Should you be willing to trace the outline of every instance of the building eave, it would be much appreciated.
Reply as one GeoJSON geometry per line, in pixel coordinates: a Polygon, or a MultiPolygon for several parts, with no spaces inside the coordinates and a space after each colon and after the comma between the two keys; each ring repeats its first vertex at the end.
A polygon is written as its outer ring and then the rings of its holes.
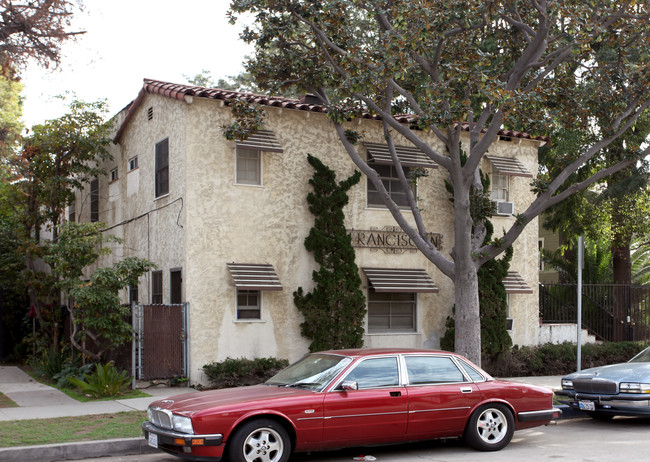
{"type": "MultiPolygon", "coordinates": [[[[127,108],[127,114],[119,127],[113,140],[115,144],[119,143],[133,115],[141,105],[146,94],[155,94],[185,102],[186,97],[197,97],[223,101],[227,105],[233,101],[242,99],[248,102],[270,107],[282,108],[321,113],[327,113],[327,107],[311,102],[307,98],[302,100],[287,98],[279,96],[272,96],[218,89],[186,84],[177,84],[145,78],[143,86],[135,100],[127,108]]],[[[550,138],[546,136],[534,136],[526,132],[507,130],[499,130],[498,136],[507,138],[526,139],[546,143],[550,142],[550,138]]],[[[416,116],[405,114],[394,116],[399,123],[412,124],[416,122],[416,116]]],[[[381,121],[381,117],[375,114],[365,113],[362,118],[381,121]]],[[[461,124],[463,131],[469,131],[469,124],[464,122],[461,124]]]]}

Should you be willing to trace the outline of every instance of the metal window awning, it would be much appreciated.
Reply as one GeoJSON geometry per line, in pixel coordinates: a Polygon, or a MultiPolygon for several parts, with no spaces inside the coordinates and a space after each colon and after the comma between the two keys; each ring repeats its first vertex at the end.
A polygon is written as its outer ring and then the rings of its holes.
{"type": "Polygon", "coordinates": [[[281,283],[272,265],[268,264],[255,264],[233,263],[227,263],[228,267],[237,289],[249,290],[272,291],[279,291],[283,290],[281,283]]]}
{"type": "Polygon", "coordinates": [[[518,159],[486,155],[485,158],[491,162],[493,168],[498,174],[505,175],[527,177],[532,177],[532,175],[518,159]]]}
{"type": "Polygon", "coordinates": [[[424,269],[371,268],[362,268],[368,279],[369,284],[373,287],[376,292],[406,292],[429,293],[438,293],[439,289],[424,269]]]}
{"type": "MultiPolygon", "coordinates": [[[[434,162],[421,151],[414,147],[394,146],[399,160],[404,167],[438,168],[438,165],[434,162]]],[[[375,143],[363,142],[368,154],[368,158],[374,160],[377,164],[392,165],[393,163],[389,149],[388,145],[375,143]]]]}
{"type": "Polygon", "coordinates": [[[506,293],[511,294],[532,294],[533,290],[524,280],[520,275],[520,274],[514,271],[509,271],[503,281],[505,287],[506,293]]]}
{"type": "Polygon", "coordinates": [[[269,130],[258,130],[255,134],[251,134],[246,140],[237,140],[236,145],[241,148],[259,151],[272,152],[284,152],[274,133],[269,130]]]}

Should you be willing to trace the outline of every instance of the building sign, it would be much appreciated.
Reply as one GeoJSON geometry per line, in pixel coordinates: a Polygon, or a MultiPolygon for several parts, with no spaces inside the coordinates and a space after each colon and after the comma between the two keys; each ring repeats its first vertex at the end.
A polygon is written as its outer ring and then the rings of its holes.
{"type": "MultiPolygon", "coordinates": [[[[416,252],[417,248],[410,237],[399,227],[395,226],[387,226],[382,229],[360,230],[348,230],[351,237],[353,247],[360,248],[366,248],[378,250],[380,249],[387,253],[399,254],[407,251],[416,252]]],[[[438,250],[442,250],[442,234],[436,233],[429,233],[428,237],[433,244],[438,250]]]]}

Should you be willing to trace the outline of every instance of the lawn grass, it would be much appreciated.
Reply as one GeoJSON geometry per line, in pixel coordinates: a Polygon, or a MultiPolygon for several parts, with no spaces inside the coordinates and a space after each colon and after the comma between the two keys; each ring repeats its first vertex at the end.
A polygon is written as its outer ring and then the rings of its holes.
{"type": "Polygon", "coordinates": [[[141,423],[147,419],[147,411],[134,411],[111,414],[91,415],[72,417],[10,421],[0,421],[0,447],[8,447],[64,443],[69,442],[87,441],[120,438],[142,437],[141,423]]]}
{"type": "Polygon", "coordinates": [[[0,391],[0,408],[2,408],[17,407],[18,405],[12,400],[2,393],[0,391]]]}

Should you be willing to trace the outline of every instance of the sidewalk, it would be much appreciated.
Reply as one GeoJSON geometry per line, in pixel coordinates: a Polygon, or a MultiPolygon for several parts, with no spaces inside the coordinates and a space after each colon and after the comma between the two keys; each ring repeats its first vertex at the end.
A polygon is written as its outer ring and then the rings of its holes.
{"type": "MultiPolygon", "coordinates": [[[[161,398],[193,391],[193,389],[182,387],[151,387],[140,390],[152,396],[148,397],[89,402],[79,402],[56,389],[40,383],[33,379],[16,366],[0,366],[0,392],[15,402],[19,407],[0,408],[0,421],[11,421],[100,414],[109,414],[139,410],[144,412],[151,402],[161,398]]],[[[0,448],[0,460],[4,462],[22,462],[30,460],[48,462],[96,457],[151,453],[159,451],[149,447],[143,437],[61,444],[4,448],[0,448]]]]}
{"type": "MultiPolygon", "coordinates": [[[[15,402],[20,407],[0,408],[0,421],[11,421],[112,413],[145,410],[151,402],[160,398],[195,391],[191,388],[179,387],[163,387],[155,386],[141,390],[151,395],[150,397],[91,402],[79,402],[56,389],[37,382],[17,367],[11,366],[0,366],[0,391],[15,402]]],[[[143,437],[120,439],[49,445],[8,448],[0,448],[0,459],[4,462],[23,462],[27,460],[36,460],[40,462],[49,462],[107,456],[116,456],[157,452],[159,451],[149,447],[143,437]]],[[[522,377],[508,378],[504,380],[522,382],[541,386],[554,390],[560,387],[560,376],[548,376],[546,377],[522,377]]]]}

